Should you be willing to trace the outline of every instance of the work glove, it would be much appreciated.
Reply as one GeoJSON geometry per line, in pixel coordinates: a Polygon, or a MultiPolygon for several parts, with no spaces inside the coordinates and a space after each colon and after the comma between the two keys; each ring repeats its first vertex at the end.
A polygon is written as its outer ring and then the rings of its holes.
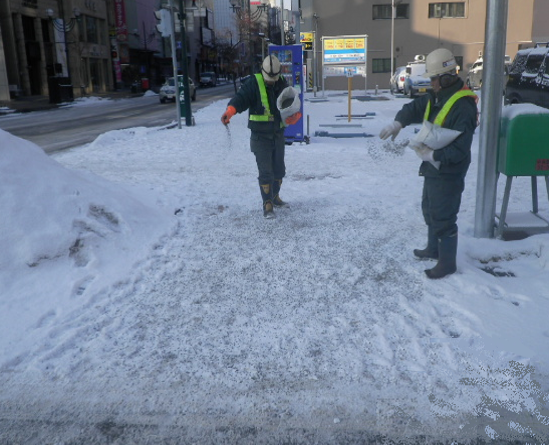
{"type": "Polygon", "coordinates": [[[434,150],[422,143],[419,143],[411,146],[413,148],[417,155],[422,161],[429,162],[436,168],[439,169],[440,165],[440,161],[434,161],[434,150]]]}
{"type": "Polygon", "coordinates": [[[226,110],[223,114],[221,118],[221,122],[226,126],[230,123],[230,119],[236,114],[236,107],[232,106],[229,105],[226,110]]]}
{"type": "Polygon", "coordinates": [[[422,161],[429,162],[434,162],[434,157],[433,159],[434,151],[435,150],[433,150],[424,144],[423,143],[419,143],[412,146],[417,155],[422,161]]]}
{"type": "Polygon", "coordinates": [[[393,121],[392,123],[384,127],[381,131],[379,135],[379,137],[383,140],[385,140],[391,136],[393,136],[392,137],[393,142],[396,137],[402,128],[402,125],[397,121],[393,121]]]}
{"type": "Polygon", "coordinates": [[[285,119],[285,124],[288,125],[292,125],[297,123],[302,116],[302,113],[299,111],[285,119]]]}

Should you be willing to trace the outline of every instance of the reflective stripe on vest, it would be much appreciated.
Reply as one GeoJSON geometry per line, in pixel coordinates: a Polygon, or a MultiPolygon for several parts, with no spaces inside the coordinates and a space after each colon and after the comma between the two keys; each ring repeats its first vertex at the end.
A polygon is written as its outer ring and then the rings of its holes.
{"type": "Polygon", "coordinates": [[[264,110],[264,115],[250,115],[248,120],[254,121],[265,122],[274,121],[274,117],[271,113],[266,89],[263,77],[261,73],[255,74],[259,88],[261,100],[264,110]]]}
{"type": "MultiPolygon", "coordinates": [[[[478,96],[474,92],[467,88],[463,88],[452,95],[444,105],[441,110],[436,117],[433,123],[437,125],[442,127],[446,118],[455,102],[463,97],[474,97],[476,102],[478,102],[478,96]]],[[[429,99],[425,112],[424,116],[424,120],[428,120],[430,114],[431,106],[431,102],[429,99]]]]}

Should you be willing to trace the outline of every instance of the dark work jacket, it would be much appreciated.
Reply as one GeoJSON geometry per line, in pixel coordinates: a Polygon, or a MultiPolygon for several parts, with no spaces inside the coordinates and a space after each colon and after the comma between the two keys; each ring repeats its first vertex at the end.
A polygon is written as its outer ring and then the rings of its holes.
{"type": "MultiPolygon", "coordinates": [[[[228,105],[234,107],[239,114],[249,109],[249,114],[257,114],[261,115],[265,112],[261,100],[259,88],[255,75],[251,75],[243,84],[235,96],[230,101],[228,105]]],[[[283,76],[280,76],[278,81],[272,86],[266,85],[266,89],[271,113],[274,117],[274,121],[268,122],[248,121],[248,128],[254,132],[270,134],[280,131],[284,131],[284,127],[281,128],[281,115],[276,105],[276,101],[280,94],[288,85],[283,76]]]]}
{"type": "MultiPolygon", "coordinates": [[[[450,110],[442,127],[463,132],[454,141],[445,147],[434,151],[434,160],[442,162],[438,170],[429,162],[423,162],[420,167],[420,176],[441,177],[449,175],[465,177],[471,161],[471,146],[477,123],[477,106],[474,97],[463,97],[456,101],[450,110]]],[[[456,84],[442,90],[437,94],[431,92],[422,96],[403,106],[394,119],[404,127],[413,123],[422,123],[428,101],[431,100],[431,111],[428,120],[433,122],[447,100],[465,85],[460,78],[456,84]]]]}

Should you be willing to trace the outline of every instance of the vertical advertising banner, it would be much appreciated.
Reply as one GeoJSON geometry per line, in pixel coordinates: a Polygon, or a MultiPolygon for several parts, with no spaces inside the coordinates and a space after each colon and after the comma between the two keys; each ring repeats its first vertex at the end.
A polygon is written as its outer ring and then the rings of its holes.
{"type": "Polygon", "coordinates": [[[115,16],[116,38],[119,43],[119,56],[121,64],[129,64],[129,53],[126,49],[128,40],[128,32],[126,20],[125,7],[124,0],[115,0],[115,16]]]}

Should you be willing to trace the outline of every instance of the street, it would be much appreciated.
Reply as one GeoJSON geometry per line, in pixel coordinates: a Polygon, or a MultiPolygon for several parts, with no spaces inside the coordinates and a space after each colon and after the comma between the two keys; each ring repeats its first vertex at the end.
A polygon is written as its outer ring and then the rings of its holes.
{"type": "MultiPolygon", "coordinates": [[[[175,123],[177,116],[177,111],[174,103],[161,104],[157,95],[145,95],[140,97],[114,100],[103,100],[90,103],[85,106],[69,105],[45,111],[26,113],[17,113],[0,117],[0,128],[14,135],[33,142],[42,148],[46,153],[50,153],[79,146],[92,142],[101,134],[113,130],[144,126],[149,127],[163,126],[175,123]]],[[[197,90],[197,100],[191,103],[193,114],[198,110],[218,100],[228,98],[234,94],[234,86],[230,82],[213,88],[201,88],[197,90]]],[[[185,125],[185,118],[182,118],[182,125],[185,125]]]]}

